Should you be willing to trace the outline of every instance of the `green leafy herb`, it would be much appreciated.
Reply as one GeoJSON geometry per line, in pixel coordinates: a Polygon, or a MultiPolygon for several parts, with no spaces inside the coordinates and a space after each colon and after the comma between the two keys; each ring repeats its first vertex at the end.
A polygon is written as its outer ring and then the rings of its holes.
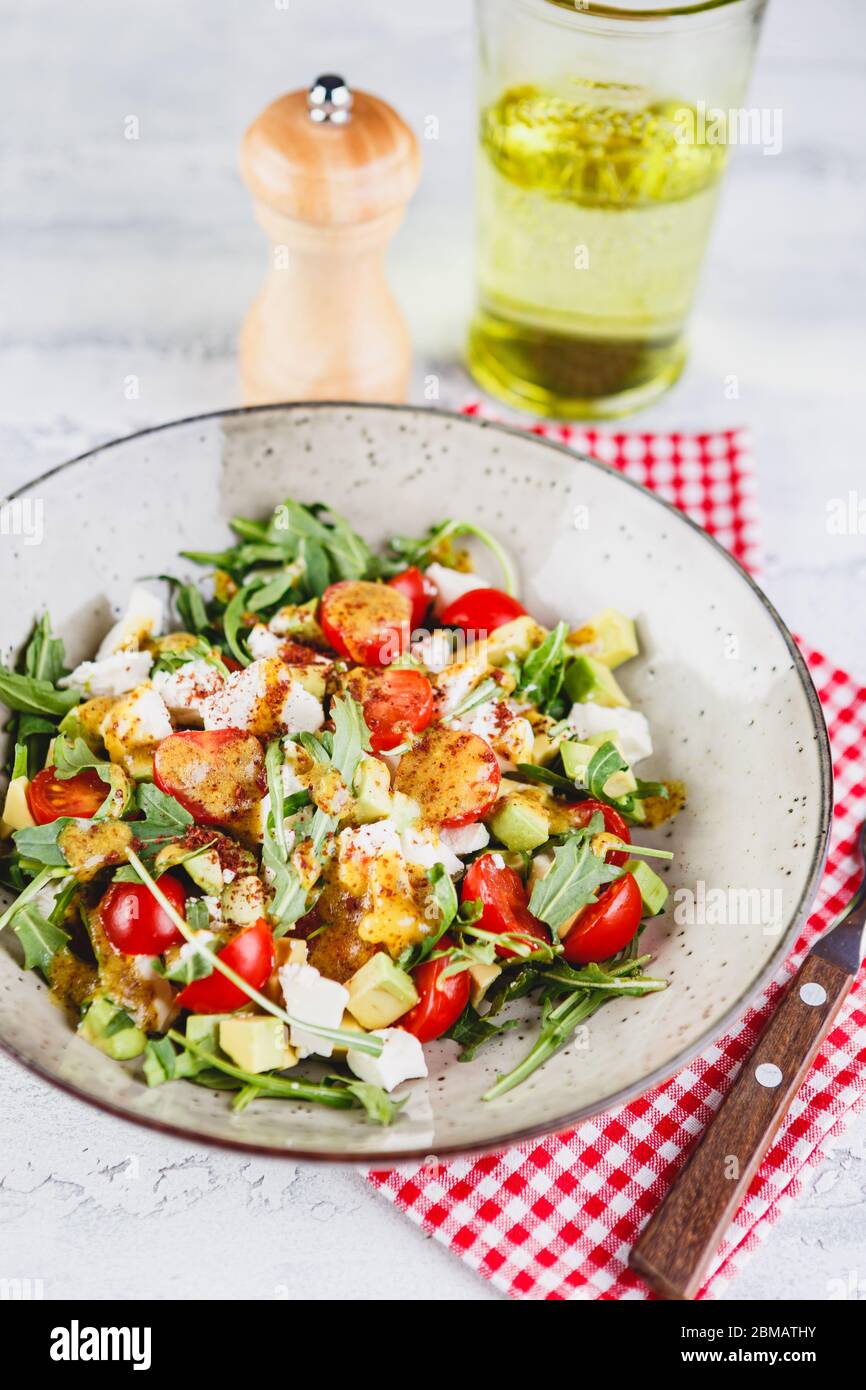
{"type": "Polygon", "coordinates": [[[562,774],[549,768],[532,764],[519,763],[514,770],[506,771],[505,776],[511,780],[534,782],[550,786],[556,790],[567,794],[570,800],[576,801],[588,799],[587,793],[581,791],[576,788],[574,782],[562,774]]]}
{"type": "Polygon", "coordinates": [[[571,836],[555,850],[553,865],[546,877],[536,882],[529,903],[529,910],[555,930],[568,921],[583,906],[592,901],[598,888],[620,876],[622,871],[616,866],[607,864],[592,851],[588,837],[596,831],[591,825],[571,836]]]}
{"type": "Polygon", "coordinates": [[[262,862],[273,892],[267,913],[274,925],[274,934],[278,939],[307,911],[308,893],[298,874],[290,862],[284,822],[286,813],[286,807],[282,779],[283,751],[279,740],[274,740],[268,745],[265,762],[270,806],[263,841],[262,862]]]}
{"type": "Polygon", "coordinates": [[[398,960],[399,966],[408,972],[423,961],[432,958],[440,939],[455,925],[460,929],[469,926],[480,918],[483,904],[474,900],[459,905],[454,884],[442,863],[436,863],[426,871],[432,890],[431,895],[439,909],[439,920],[435,928],[420,942],[405,948],[398,960]]]}
{"type": "Polygon", "coordinates": [[[67,933],[44,916],[32,902],[17,908],[12,918],[12,929],[23,946],[26,969],[38,968],[48,977],[54,956],[67,945],[70,938],[67,933]]]}
{"type": "Polygon", "coordinates": [[[61,716],[80,702],[80,694],[76,691],[58,689],[53,683],[24,674],[17,674],[0,665],[0,702],[16,713],[61,716]]]}
{"type": "Polygon", "coordinates": [[[65,672],[65,653],[62,639],[53,635],[50,621],[47,612],[37,621],[24,653],[24,669],[26,674],[38,680],[43,680],[55,684],[65,672]]]}
{"type": "MultiPolygon", "coordinates": [[[[37,864],[54,867],[62,866],[68,868],[67,861],[60,845],[60,838],[64,829],[72,822],[72,818],[64,817],[48,824],[30,827],[14,832],[13,840],[22,859],[37,864]]],[[[90,821],[80,821],[81,825],[88,826],[90,821]]]]}
{"type": "Polygon", "coordinates": [[[83,738],[78,737],[70,739],[60,733],[56,739],[54,747],[54,767],[56,776],[63,781],[86,769],[94,769],[105,783],[111,780],[111,763],[95,755],[83,738]]]}
{"type": "MultiPolygon", "coordinates": [[[[332,767],[339,775],[344,785],[351,794],[358,767],[364,753],[371,751],[370,736],[361,705],[349,695],[338,695],[331,703],[330,714],[334,724],[333,740],[329,759],[332,767]]],[[[327,836],[337,829],[338,818],[330,815],[318,808],[310,828],[314,852],[318,853],[327,836]]]]}
{"type": "Polygon", "coordinates": [[[473,536],[482,542],[493,554],[499,563],[503,577],[502,587],[509,595],[515,595],[517,591],[516,574],[507,553],[495,537],[487,530],[473,523],[450,519],[435,524],[421,537],[394,536],[388,544],[393,557],[384,565],[385,573],[392,574],[412,565],[422,569],[441,556],[449,557],[450,544],[461,536],[473,536]]]}
{"type": "Polygon", "coordinates": [[[500,688],[496,680],[490,677],[484,679],[472,690],[466,696],[446,718],[450,720],[462,717],[473,709],[491,699],[499,692],[500,688]]]}
{"type": "Polygon", "coordinates": [[[397,1100],[392,1099],[384,1089],[376,1084],[335,1074],[327,1079],[347,1092],[360,1102],[371,1122],[389,1127],[407,1102],[408,1096],[397,1100]]]}
{"type": "Polygon", "coordinates": [[[460,1045],[462,1049],[458,1059],[461,1063],[472,1061],[482,1046],[493,1038],[518,1027],[520,1023],[520,1019],[510,1019],[498,1024],[492,1022],[488,1016],[482,1016],[469,1004],[446,1035],[460,1045]]]}
{"type": "Polygon", "coordinates": [[[143,782],[138,787],[135,799],[137,808],[142,812],[144,818],[133,822],[134,835],[137,841],[153,850],[165,843],[183,836],[194,821],[193,816],[173,797],[161,791],[151,783],[143,782]]]}
{"type": "Polygon", "coordinates": [[[569,631],[568,624],[562,621],[552,630],[541,644],[530,653],[523,663],[515,693],[544,710],[548,710],[555,705],[562,685],[566,659],[566,639],[569,631]]]}
{"type": "Polygon", "coordinates": [[[204,637],[198,637],[195,641],[179,650],[161,650],[154,663],[153,671],[161,670],[171,673],[176,671],[192,661],[202,660],[227,674],[227,669],[219,652],[204,637]]]}

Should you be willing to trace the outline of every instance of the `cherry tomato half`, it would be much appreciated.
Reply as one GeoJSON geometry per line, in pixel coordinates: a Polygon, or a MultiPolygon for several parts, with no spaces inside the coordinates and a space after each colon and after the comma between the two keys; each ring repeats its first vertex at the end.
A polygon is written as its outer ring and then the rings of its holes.
{"type": "Polygon", "coordinates": [[[109,786],[94,769],[84,770],[67,779],[57,777],[52,766],[38,772],[26,789],[27,804],[36,824],[48,824],[62,817],[92,818],[99,809],[109,792],[109,786]]]}
{"type": "Polygon", "coordinates": [[[173,733],[161,741],[154,754],[154,782],[160,790],[173,797],[201,822],[212,824],[226,823],[241,817],[263,798],[266,790],[266,776],[261,742],[252,734],[243,730],[228,728],[210,731],[186,730],[173,733]]]}
{"type": "Polygon", "coordinates": [[[448,729],[440,725],[432,727],[400,760],[395,776],[395,788],[419,804],[428,823],[453,828],[463,826],[481,818],[491,809],[499,793],[501,774],[496,755],[487,743],[474,733],[448,729]]]}
{"type": "MultiPolygon", "coordinates": [[[[100,902],[99,913],[106,935],[117,950],[129,955],[160,955],[171,946],[182,943],[184,938],[171,919],[143,884],[122,882],[111,885],[100,902]]],[[[156,880],[157,885],[181,916],[185,916],[186,893],[179,879],[167,871],[156,880]]]]}
{"type": "MultiPolygon", "coordinates": [[[[264,919],[259,919],[256,923],[240,932],[227,946],[217,953],[219,959],[229,966],[253,988],[261,991],[267,982],[275,963],[274,941],[271,931],[264,919]]],[[[215,968],[210,976],[193,981],[181,991],[176,1000],[178,1006],[196,1013],[207,1014],[232,1011],[248,1003],[248,995],[215,968]]]]}
{"type": "Polygon", "coordinates": [[[320,603],[319,621],[327,639],[339,654],[365,666],[388,665],[408,648],[411,635],[412,603],[404,593],[387,585],[358,580],[347,580],[333,584],[325,590],[320,603]]]}
{"type": "Polygon", "coordinates": [[[388,585],[405,595],[412,605],[412,613],[411,622],[413,630],[422,626],[428,611],[436,595],[436,588],[428,578],[416,567],[412,566],[388,580],[388,585]]]}
{"type": "Polygon", "coordinates": [[[349,691],[362,705],[373,751],[388,751],[403,742],[409,734],[420,732],[430,724],[433,716],[433,693],[431,683],[423,673],[409,668],[387,668],[381,671],[360,669],[350,675],[348,682],[349,691]]]}
{"type": "MultiPolygon", "coordinates": [[[[448,956],[422,963],[411,973],[419,998],[418,1003],[399,1020],[399,1026],[416,1036],[420,1042],[427,1043],[441,1036],[456,1022],[469,1001],[471,982],[467,971],[463,970],[444,979],[440,979],[448,964],[448,956]]],[[[437,949],[447,950],[455,943],[445,935],[441,940],[437,949]]]]}
{"type": "Polygon", "coordinates": [[[440,621],[443,626],[455,626],[466,632],[471,631],[479,635],[487,634],[527,612],[518,601],[502,591],[494,588],[477,588],[469,591],[453,602],[441,614],[440,621]]]}
{"type": "MultiPolygon", "coordinates": [[[[584,827],[595,813],[601,813],[604,824],[604,830],[620,839],[626,844],[630,843],[630,835],[627,823],[616,809],[606,804],[593,799],[587,800],[569,805],[567,809],[568,817],[576,827],[584,827]]],[[[627,852],[610,850],[605,853],[605,862],[623,867],[629,857],[627,852]]]]}
{"type": "Polygon", "coordinates": [[[602,961],[616,954],[631,941],[639,927],[642,913],[642,902],[639,890],[633,875],[629,873],[609,885],[594,902],[581,909],[575,923],[563,940],[564,957],[570,964],[578,965],[602,961]]]}
{"type": "MultiPolygon", "coordinates": [[[[528,891],[517,871],[503,864],[497,864],[495,854],[484,854],[474,861],[467,870],[462,883],[461,898],[463,902],[480,900],[483,906],[480,927],[493,933],[511,933],[532,940],[548,943],[550,939],[547,927],[528,910],[528,891]]],[[[497,947],[497,954],[504,957],[514,957],[517,953],[507,946],[497,947]]]]}

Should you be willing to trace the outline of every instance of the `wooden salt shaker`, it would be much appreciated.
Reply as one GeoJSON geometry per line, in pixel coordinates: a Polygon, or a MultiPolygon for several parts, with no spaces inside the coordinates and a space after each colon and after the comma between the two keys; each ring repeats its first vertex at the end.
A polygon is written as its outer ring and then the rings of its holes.
{"type": "Polygon", "coordinates": [[[272,244],[270,272],[243,325],[239,349],[243,398],[246,405],[306,399],[405,400],[412,356],[406,325],[386,281],[383,263],[385,247],[401,221],[419,176],[419,150],[413,133],[389,105],[369,93],[350,90],[341,77],[330,74],[319,77],[310,89],[290,92],[270,104],[247,130],[241,146],[241,172],[254,198],[257,217],[272,244]]]}

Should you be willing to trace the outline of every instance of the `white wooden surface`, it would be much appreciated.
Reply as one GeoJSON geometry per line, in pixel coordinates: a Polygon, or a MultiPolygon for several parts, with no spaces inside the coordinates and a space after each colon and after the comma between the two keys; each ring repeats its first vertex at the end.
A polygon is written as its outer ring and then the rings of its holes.
{"type": "MultiPolygon", "coordinates": [[[[392,100],[421,134],[427,116],[438,120],[438,138],[423,140],[424,181],[393,252],[393,277],[411,320],[418,356],[415,397],[431,375],[438,379],[441,404],[460,405],[471,389],[457,362],[470,295],[471,13],[468,0],[439,0],[435,7],[348,0],[149,0],[148,5],[1,0],[0,99],[3,105],[0,361],[0,488],[6,490],[68,456],[140,426],[237,402],[234,344],[237,325],[263,271],[264,246],[236,171],[236,144],[246,122],[275,94],[334,68],[392,100]]],[[[866,681],[863,610],[866,535],[828,533],[827,505],[864,484],[862,429],[864,230],[862,118],[866,16],[858,0],[773,0],[750,101],[784,112],[784,152],[774,159],[743,148],[731,170],[694,328],[691,364],[679,387],[638,422],[644,427],[751,425],[755,433],[768,560],[766,587],[792,626],[866,681]],[[738,400],[725,393],[729,377],[738,378],[738,400]]],[[[489,1287],[391,1210],[352,1171],[306,1167],[190,1148],[121,1124],[65,1098],[0,1060],[0,1276],[41,1278],[48,1297],[491,1298],[489,1287]]],[[[731,1297],[825,1299],[842,1281],[866,1298],[866,1118],[854,1123],[731,1290],[731,1297]]]]}

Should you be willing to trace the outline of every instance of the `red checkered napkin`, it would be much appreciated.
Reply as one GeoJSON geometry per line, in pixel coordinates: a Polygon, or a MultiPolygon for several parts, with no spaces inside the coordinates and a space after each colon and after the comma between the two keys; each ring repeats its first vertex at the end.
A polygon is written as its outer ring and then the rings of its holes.
{"type": "MultiPolygon", "coordinates": [[[[735,1029],[661,1087],[572,1131],[490,1156],[369,1173],[370,1181],[416,1223],[508,1294],[531,1298],[642,1299],[648,1291],[627,1268],[628,1255],[642,1225],[661,1200],[693,1142],[717,1108],[731,1078],[751,1048],[779,990],[799,964],[806,949],[851,896],[859,876],[853,850],[855,833],[866,813],[866,766],[860,754],[866,740],[866,690],[815,652],[803,647],[827,720],[833,750],[836,796],[832,844],[817,906],[791,959],[735,1029]]],[[[848,1117],[866,1102],[866,984],[862,979],[834,1026],[729,1231],[701,1296],[716,1295],[801,1185],[808,1165],[817,1165],[848,1117]]],[[[753,569],[760,559],[753,467],[747,437],[740,431],[695,435],[616,434],[541,425],[535,431],[600,458],[676,503],[753,569]]]]}

